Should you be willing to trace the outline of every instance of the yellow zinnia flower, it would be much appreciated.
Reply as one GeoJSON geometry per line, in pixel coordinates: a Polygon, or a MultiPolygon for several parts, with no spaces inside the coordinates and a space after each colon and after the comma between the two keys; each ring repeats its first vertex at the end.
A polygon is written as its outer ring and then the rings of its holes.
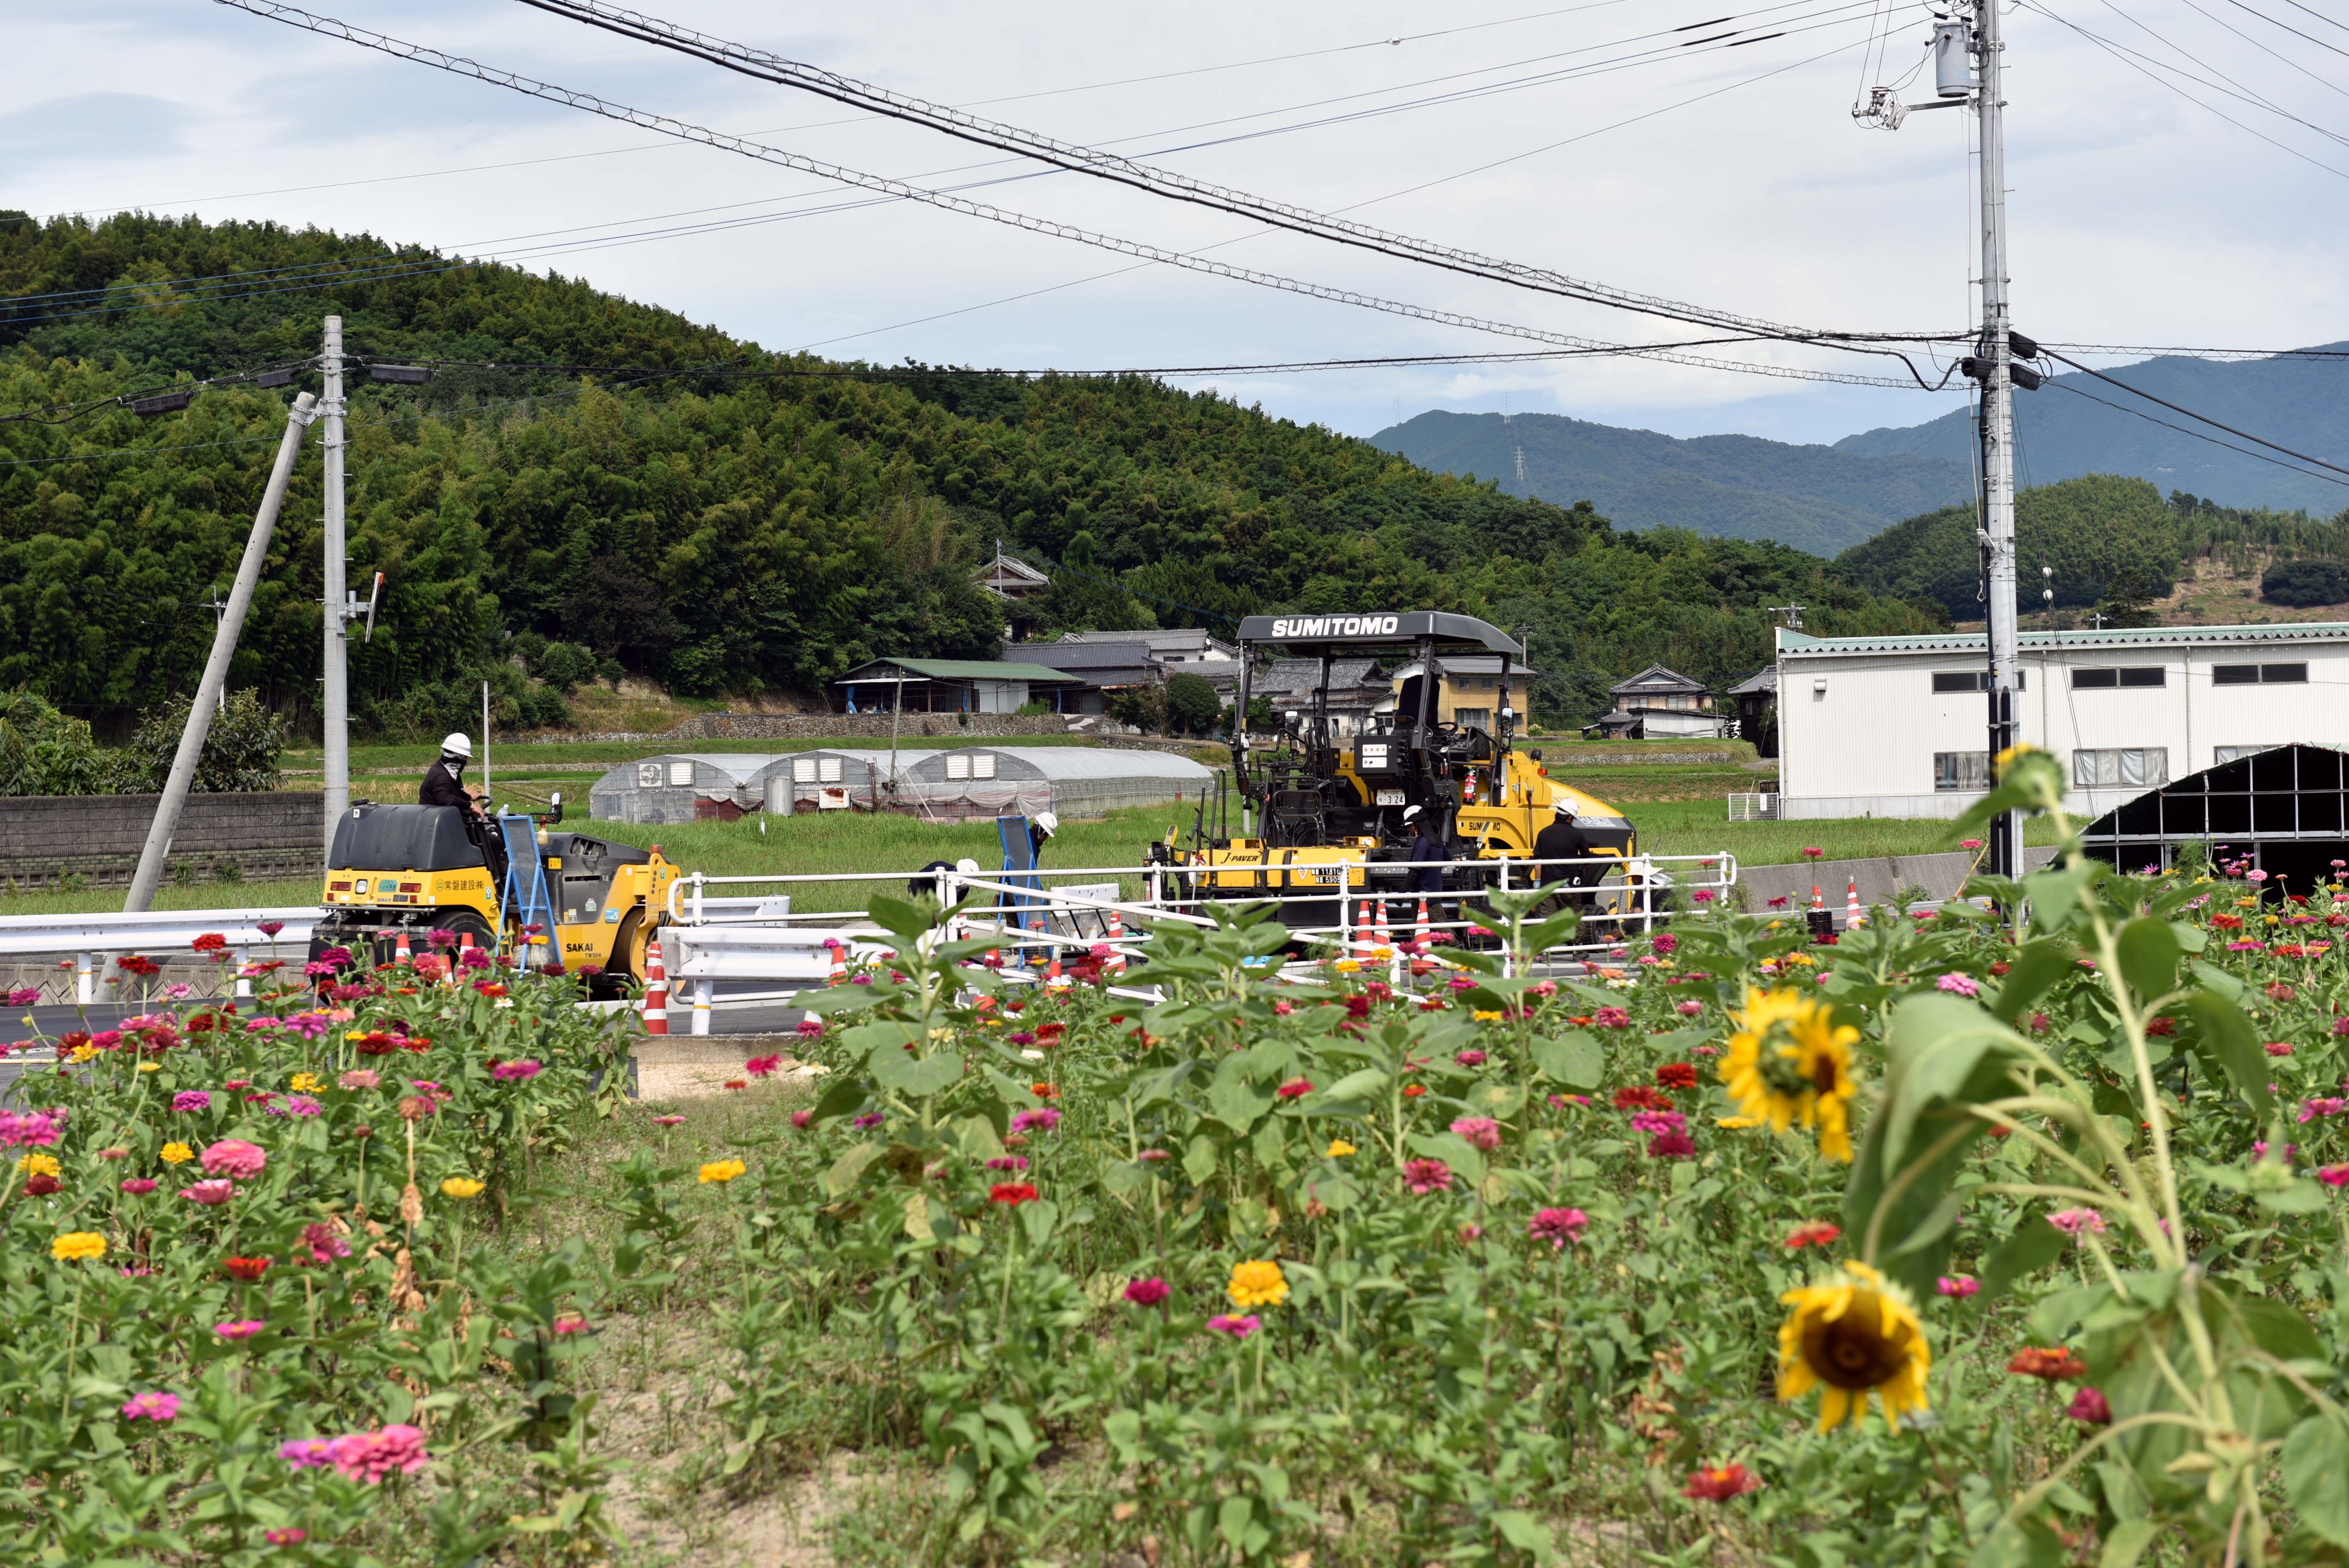
{"type": "Polygon", "coordinates": [[[36,1152],[19,1157],[16,1163],[16,1170],[21,1173],[56,1177],[61,1176],[61,1166],[55,1157],[45,1153],[36,1152]]]}
{"type": "Polygon", "coordinates": [[[174,1165],[187,1161],[194,1158],[193,1151],[187,1144],[174,1141],[165,1144],[160,1153],[160,1158],[167,1163],[174,1165]]]}
{"type": "Polygon", "coordinates": [[[456,1200],[469,1200],[480,1194],[484,1189],[484,1184],[480,1181],[469,1178],[453,1176],[444,1180],[440,1186],[445,1195],[456,1200]]]}
{"type": "Polygon", "coordinates": [[[1473,1016],[1475,1022],[1498,1022],[1503,1020],[1505,1016],[1503,1012],[1496,1010],[1475,1010],[1473,1016]]]}
{"type": "Polygon", "coordinates": [[[1857,1088],[1851,1075],[1851,1045],[1860,1037],[1857,1027],[1834,1026],[1828,1005],[1791,987],[1766,993],[1749,987],[1744,1013],[1732,1016],[1736,1027],[1717,1069],[1741,1115],[1767,1119],[1775,1131],[1784,1132],[1791,1123],[1818,1130],[1822,1153],[1847,1162],[1853,1156],[1849,1135],[1849,1103],[1857,1088]]]}
{"type": "Polygon", "coordinates": [[[63,1261],[103,1258],[107,1250],[107,1243],[100,1233],[89,1232],[62,1233],[53,1240],[51,1249],[53,1260],[63,1261]]]}
{"type": "Polygon", "coordinates": [[[1717,1126],[1728,1130],[1745,1130],[1763,1125],[1762,1118],[1747,1116],[1731,1116],[1714,1119],[1717,1126]]]}
{"type": "Polygon", "coordinates": [[[1780,1301],[1793,1309],[1780,1331],[1780,1398],[1790,1401],[1824,1384],[1819,1429],[1824,1433],[1847,1419],[1857,1427],[1865,1417],[1871,1390],[1882,1398],[1887,1420],[1896,1423],[1905,1412],[1928,1408],[1926,1380],[1930,1363],[1930,1345],[1908,1295],[1868,1264],[1852,1262],[1814,1284],[1785,1293],[1780,1301]]]}
{"type": "Polygon", "coordinates": [[[1361,965],[1358,960],[1350,958],[1341,958],[1333,965],[1337,972],[1344,974],[1351,974],[1360,972],[1361,965]]]}
{"type": "Polygon", "coordinates": [[[1350,1155],[1358,1151],[1356,1146],[1341,1139],[1331,1140],[1326,1152],[1327,1158],[1339,1158],[1350,1155]]]}
{"type": "Polygon", "coordinates": [[[98,1047],[85,1043],[72,1048],[68,1055],[69,1059],[77,1064],[92,1060],[98,1053],[98,1047]]]}
{"type": "Polygon", "coordinates": [[[1235,1265],[1227,1288],[1227,1295],[1233,1304],[1243,1310],[1258,1305],[1279,1305],[1287,1299],[1288,1287],[1278,1261],[1246,1261],[1235,1265]]]}
{"type": "Polygon", "coordinates": [[[309,1072],[295,1073],[290,1081],[290,1088],[296,1092],[314,1092],[322,1089],[322,1082],[316,1075],[309,1072]]]}
{"type": "Polygon", "coordinates": [[[137,1070],[140,1072],[155,1072],[160,1070],[160,1064],[150,1061],[143,1061],[138,1064],[137,1070]]]}
{"type": "Polygon", "coordinates": [[[725,1183],[744,1173],[747,1168],[742,1161],[731,1159],[702,1164],[698,1170],[698,1181],[703,1183],[725,1183]]]}

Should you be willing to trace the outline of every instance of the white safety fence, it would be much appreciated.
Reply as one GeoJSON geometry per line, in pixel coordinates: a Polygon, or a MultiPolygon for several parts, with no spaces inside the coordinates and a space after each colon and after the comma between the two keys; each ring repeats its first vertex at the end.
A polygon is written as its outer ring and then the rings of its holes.
{"type": "MultiPolygon", "coordinates": [[[[0,968],[13,965],[21,984],[9,989],[39,989],[42,1002],[89,1006],[98,1001],[102,973],[119,957],[134,954],[196,973],[199,983],[211,978],[213,992],[233,980],[236,996],[252,995],[250,967],[257,962],[277,961],[289,953],[305,956],[313,928],[325,913],[313,905],[224,910],[0,916],[0,968]],[[215,966],[192,946],[200,937],[217,934],[229,959],[215,966]]],[[[112,987],[121,995],[106,1000],[163,1000],[167,986],[126,976],[112,987]]]]}

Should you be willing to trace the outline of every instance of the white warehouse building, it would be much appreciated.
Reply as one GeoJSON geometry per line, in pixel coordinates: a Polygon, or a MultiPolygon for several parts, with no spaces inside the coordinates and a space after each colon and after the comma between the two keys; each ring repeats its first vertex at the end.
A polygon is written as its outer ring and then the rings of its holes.
{"type": "MultiPolygon", "coordinates": [[[[2058,757],[2073,787],[2067,801],[2083,823],[2154,788],[2245,755],[2293,742],[2349,748],[2349,623],[2282,623],[2279,624],[2023,633],[2016,717],[2021,739],[2058,757]]],[[[1825,638],[1782,628],[1777,633],[1781,790],[1776,814],[1787,819],[1958,817],[1987,790],[1991,768],[1985,736],[1987,640],[1982,634],[1825,638]]]]}

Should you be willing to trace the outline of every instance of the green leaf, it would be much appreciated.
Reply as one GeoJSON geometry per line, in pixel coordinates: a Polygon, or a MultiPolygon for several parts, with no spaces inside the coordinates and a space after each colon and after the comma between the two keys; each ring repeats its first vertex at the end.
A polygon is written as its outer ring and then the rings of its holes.
{"type": "Polygon", "coordinates": [[[1211,1114],[1237,1133],[1245,1133],[1276,1102],[1273,1092],[1250,1081],[1237,1070],[1219,1074],[1209,1088],[1206,1098],[1211,1114]]]}
{"type": "Polygon", "coordinates": [[[1940,1242],[1948,1236],[1963,1208],[1963,1193],[1954,1191],[1945,1194],[1899,1245],[1883,1255],[1889,1260],[1903,1257],[1940,1242]]]}
{"type": "Polygon", "coordinates": [[[2132,1519],[2117,1522],[2105,1539],[2098,1561],[2098,1568],[2134,1568],[2148,1546],[2163,1533],[2164,1526],[2147,1519],[2132,1519]]]}
{"type": "Polygon", "coordinates": [[[856,1059],[865,1059],[889,1049],[895,1049],[901,1055],[906,1046],[919,1044],[923,1038],[922,1031],[916,1026],[900,1021],[884,1020],[861,1025],[843,1031],[839,1039],[856,1059]]]}
{"type": "Polygon", "coordinates": [[[1501,1510],[1491,1514],[1487,1521],[1511,1546],[1534,1555],[1537,1561],[1547,1561],[1554,1550],[1550,1530],[1528,1513],[1516,1510],[1501,1510]]]}
{"type": "Polygon", "coordinates": [[[883,1145],[876,1141],[869,1141],[850,1149],[834,1162],[823,1178],[823,1188],[829,1197],[837,1200],[843,1197],[855,1187],[864,1172],[883,1152],[883,1145]]]}
{"type": "Polygon", "coordinates": [[[2296,1180],[2289,1186],[2279,1190],[2261,1191],[2255,1193],[2255,1202],[2273,1212],[2303,1214],[2324,1212],[2330,1205],[2327,1193],[2317,1183],[2303,1177],[2296,1180]]]}
{"type": "MultiPolygon", "coordinates": [[[[2184,1006],[2196,1026],[2196,1039],[2214,1058],[2262,1121],[2270,1115],[2273,1105],[2268,1088],[2270,1070],[2260,1037],[2238,1005],[2209,990],[2198,989],[2188,995],[2184,1006]]],[[[2197,964],[2197,974],[2205,966],[2197,964]]]]}
{"type": "Polygon", "coordinates": [[[2006,1240],[1985,1258],[1981,1266],[1982,1295],[1986,1298],[2004,1294],[2017,1280],[2054,1263],[2063,1255],[2068,1238],[2047,1222],[2042,1213],[2027,1212],[2006,1240]]]}
{"type": "Polygon", "coordinates": [[[1102,1188],[1112,1196],[1123,1200],[1130,1198],[1146,1188],[1149,1182],[1147,1168],[1135,1161],[1120,1161],[1109,1163],[1103,1169],[1101,1179],[1102,1188]]]}
{"type": "Polygon", "coordinates": [[[2109,872],[2101,861],[2088,860],[2076,866],[2064,869],[2049,868],[2022,878],[2023,892],[2031,908],[2033,925],[2044,934],[2060,931],[2069,921],[2087,884],[2109,872]]]}
{"type": "Polygon", "coordinates": [[[1362,1101],[1372,1099],[1384,1090],[1389,1081],[1389,1074],[1379,1068],[1363,1068],[1349,1074],[1321,1090],[1316,1099],[1317,1106],[1325,1103],[1362,1101]]]}
{"type": "Polygon", "coordinates": [[[1987,1056],[2002,1057],[2025,1046],[2019,1037],[1973,1003],[1951,994],[1929,992],[1909,996],[1896,1007],[1886,1036],[1890,1058],[1881,1151],[1884,1174],[1888,1181],[1907,1158],[1916,1119],[1929,1109],[1959,1097],[1987,1056]]]}
{"type": "Polygon", "coordinates": [[[874,1052],[869,1069],[874,1081],[885,1088],[908,1097],[926,1098],[941,1092],[962,1080],[964,1074],[963,1057],[950,1050],[942,1049],[925,1058],[907,1055],[901,1049],[884,1049],[874,1052]]]}
{"type": "Polygon", "coordinates": [[[844,1074],[835,1076],[820,1098],[814,1110],[812,1121],[819,1123],[844,1115],[862,1107],[867,1097],[866,1086],[855,1078],[844,1074]]]}
{"type": "Polygon", "coordinates": [[[1187,1146],[1182,1161],[1183,1169],[1195,1184],[1203,1185],[1216,1174],[1218,1165],[1218,1151],[1215,1140],[1204,1133],[1194,1136],[1187,1146]]]}
{"type": "Polygon", "coordinates": [[[2124,924],[2115,942],[2121,974],[2141,1004],[2170,992],[2174,985],[2180,950],[2176,934],[2169,923],[2148,916],[2137,917],[2124,924]]]}
{"type": "Polygon", "coordinates": [[[1589,1036],[1578,1032],[1554,1038],[1534,1038],[1530,1047],[1535,1065],[1547,1077],[1571,1090],[1588,1093],[1601,1088],[1606,1077],[1605,1053],[1589,1036]]]}
{"type": "Polygon", "coordinates": [[[2286,1439],[2280,1459],[2286,1491],[2300,1524],[2334,1545],[2349,1546],[2349,1442],[2338,1419],[2321,1412],[2305,1418],[2294,1427],[2286,1439]]]}
{"type": "Polygon", "coordinates": [[[870,917],[897,938],[909,949],[933,927],[932,918],[913,903],[888,895],[876,893],[871,897],[868,907],[870,917]]]}

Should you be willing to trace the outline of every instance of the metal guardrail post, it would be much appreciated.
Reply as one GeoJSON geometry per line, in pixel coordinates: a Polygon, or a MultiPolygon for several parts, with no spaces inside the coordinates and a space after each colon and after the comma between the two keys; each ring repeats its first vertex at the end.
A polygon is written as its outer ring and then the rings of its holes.
{"type": "Polygon", "coordinates": [[[78,1005],[86,1006],[94,1004],[94,980],[92,954],[87,952],[76,954],[76,993],[78,1005]]]}
{"type": "Polygon", "coordinates": [[[714,979],[704,977],[697,981],[690,1031],[693,1036],[705,1037],[710,1033],[714,991],[714,979]]]}
{"type": "Polygon", "coordinates": [[[693,924],[699,925],[703,919],[703,899],[705,882],[705,873],[697,871],[691,877],[691,903],[690,918],[693,924]]]}
{"type": "Polygon", "coordinates": [[[249,972],[252,963],[250,947],[240,946],[235,951],[235,960],[238,971],[235,983],[234,995],[240,999],[248,998],[253,995],[249,972]]]}

